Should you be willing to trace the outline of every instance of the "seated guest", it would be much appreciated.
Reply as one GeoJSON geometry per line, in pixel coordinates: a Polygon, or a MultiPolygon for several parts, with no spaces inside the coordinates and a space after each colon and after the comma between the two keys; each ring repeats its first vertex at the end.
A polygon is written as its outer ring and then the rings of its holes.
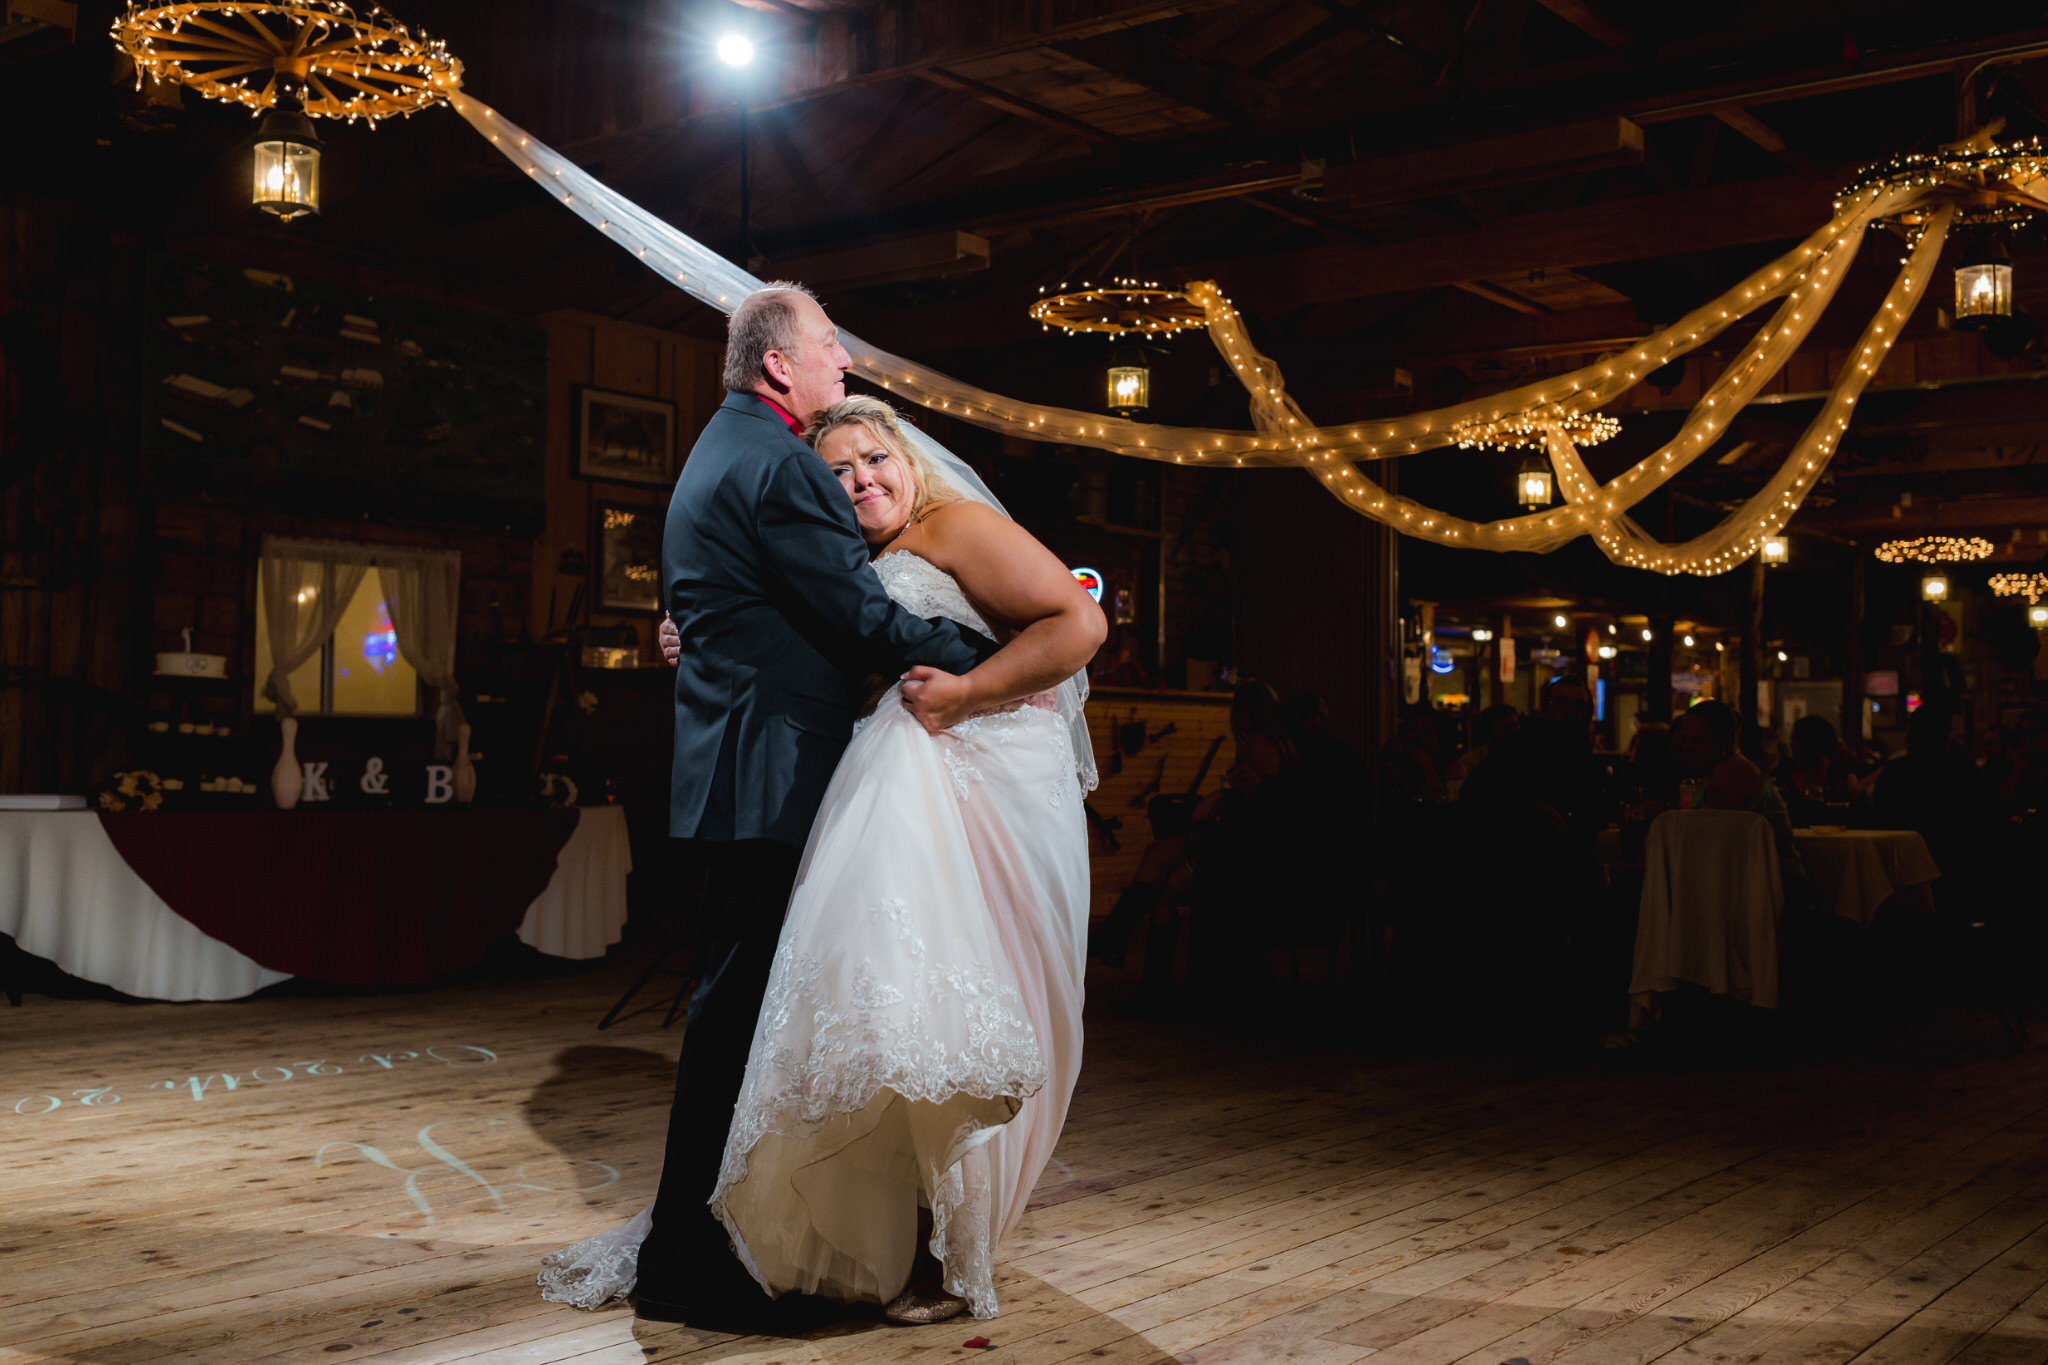
{"type": "MultiPolygon", "coordinates": [[[[1873,803],[1888,827],[1919,830],[1932,843],[1945,841],[1959,822],[1981,818],[1986,795],[1979,772],[1966,753],[1952,740],[1953,714],[1944,707],[1930,702],[1914,711],[1907,725],[1906,753],[1888,762],[1877,776],[1873,803]]],[[[2023,766],[2024,741],[2015,757],[2015,769],[2023,766]]],[[[2019,773],[2008,774],[2007,787],[2015,791],[2019,773]]]]}
{"type": "Polygon", "coordinates": [[[1461,783],[1482,765],[1495,747],[1510,739],[1520,730],[1521,715],[1512,705],[1494,704],[1481,710],[1473,721],[1472,742],[1465,754],[1452,763],[1446,775],[1446,783],[1461,783]]]}
{"type": "Polygon", "coordinates": [[[1993,792],[1999,804],[2011,813],[2018,814],[2048,810],[2048,708],[2035,707],[2024,712],[2017,721],[2010,753],[2006,757],[1993,792]]]}
{"type": "Polygon", "coordinates": [[[1850,769],[1834,727],[1824,716],[1806,715],[1793,724],[1789,760],[1782,765],[1774,778],[1796,827],[1829,822],[1829,806],[1852,802],[1860,785],[1850,769]]]}
{"type": "Polygon", "coordinates": [[[1688,709],[1681,718],[1673,734],[1673,754],[1681,770],[1696,781],[1690,808],[1746,811],[1763,816],[1770,823],[1778,853],[1787,906],[1805,905],[1812,899],[1807,874],[1794,844],[1792,826],[1784,800],[1762,770],[1737,751],[1737,723],[1734,711],[1721,701],[1701,700],[1688,709]]]}
{"type": "Polygon", "coordinates": [[[1410,806],[1443,800],[1443,792],[1435,716],[1427,705],[1403,706],[1394,737],[1380,754],[1380,790],[1383,800],[1391,807],[1410,806]]]}
{"type": "Polygon", "coordinates": [[[1607,771],[1593,752],[1591,727],[1593,707],[1590,691],[1583,680],[1573,675],[1557,675],[1543,686],[1539,714],[1491,747],[1487,763],[1475,770],[1460,792],[1461,800],[1500,805],[1533,805],[1544,809],[1590,850],[1593,836],[1607,824],[1611,810],[1607,771]]]}
{"type": "MultiPolygon", "coordinates": [[[[1330,800],[1276,691],[1264,682],[1247,681],[1235,689],[1229,718],[1236,751],[1224,791],[1208,797],[1190,813],[1156,800],[1152,809],[1156,837],[1143,853],[1138,871],[1108,916],[1090,934],[1089,953],[1120,967],[1136,926],[1149,920],[1144,977],[1147,992],[1155,994],[1169,984],[1178,942],[1178,907],[1191,902],[1202,925],[1201,955],[1212,964],[1223,963],[1253,921],[1268,927],[1316,910],[1337,845],[1330,800]]],[[[1363,782],[1353,783],[1362,799],[1363,782]]]]}
{"type": "Polygon", "coordinates": [[[1356,832],[1369,815],[1371,774],[1356,749],[1328,731],[1328,708],[1321,695],[1310,689],[1296,689],[1281,700],[1281,711],[1296,748],[1301,779],[1310,786],[1310,798],[1321,822],[1333,830],[1356,832]]]}
{"type": "MultiPolygon", "coordinates": [[[[1544,686],[1539,712],[1511,734],[1500,736],[1460,790],[1457,808],[1460,838],[1455,847],[1434,850],[1438,866],[1453,866],[1482,848],[1493,865],[1517,869],[1518,889],[1513,897],[1471,897],[1438,912],[1444,924],[1419,923],[1424,942],[1439,953],[1452,952],[1474,979],[1502,991],[1531,978],[1581,983],[1593,977],[1604,958],[1602,926],[1605,880],[1595,849],[1595,837],[1607,822],[1611,805],[1607,772],[1592,749],[1592,695],[1581,678],[1561,674],[1544,686]]],[[[1584,993],[1568,986],[1548,1006],[1572,1009],[1584,993]]]]}
{"type": "Polygon", "coordinates": [[[1650,808],[1659,813],[1676,805],[1679,774],[1672,754],[1670,725],[1652,721],[1640,724],[1632,741],[1621,777],[1627,805],[1640,809],[1637,818],[1650,818],[1650,808]]]}
{"type": "Polygon", "coordinates": [[[1327,733],[1329,714],[1327,705],[1321,695],[1312,689],[1300,688],[1290,692],[1281,701],[1282,712],[1297,736],[1323,735],[1327,733]]]}
{"type": "Polygon", "coordinates": [[[2011,828],[1994,818],[2002,806],[2007,810],[2025,782],[2026,725],[2020,725],[2013,770],[2000,791],[1989,790],[1969,753],[1952,738],[1953,714],[1940,704],[1927,703],[1912,713],[1907,725],[1906,753],[1888,762],[1876,777],[1872,803],[1883,826],[1919,832],[1942,875],[1932,889],[1938,905],[1977,906],[1991,866],[1986,860],[1998,858],[2000,836],[2011,828]]]}

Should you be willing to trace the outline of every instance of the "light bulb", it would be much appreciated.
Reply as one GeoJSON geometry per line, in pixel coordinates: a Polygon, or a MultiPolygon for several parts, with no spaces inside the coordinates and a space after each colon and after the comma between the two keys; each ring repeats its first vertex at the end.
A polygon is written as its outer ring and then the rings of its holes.
{"type": "Polygon", "coordinates": [[[1694,637],[1690,634],[1683,635],[1683,644],[1689,648],[1694,646],[1695,642],[1694,637]]]}
{"type": "Polygon", "coordinates": [[[1563,614],[1558,614],[1554,616],[1554,624],[1556,628],[1561,629],[1567,628],[1569,624],[1568,618],[1563,614]]]}
{"type": "Polygon", "coordinates": [[[1653,632],[1647,628],[1641,630],[1641,637],[1644,642],[1650,642],[1653,638],[1653,632]]]}
{"type": "Polygon", "coordinates": [[[740,67],[751,63],[755,53],[754,44],[747,38],[738,34],[729,33],[717,39],[716,52],[720,60],[731,66],[740,67]]]}

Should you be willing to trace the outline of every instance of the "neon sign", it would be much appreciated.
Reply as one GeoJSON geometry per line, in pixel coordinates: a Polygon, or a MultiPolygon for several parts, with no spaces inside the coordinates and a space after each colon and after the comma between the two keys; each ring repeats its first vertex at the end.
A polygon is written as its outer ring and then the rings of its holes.
{"type": "Polygon", "coordinates": [[[1071,570],[1073,577],[1083,586],[1095,603],[1100,604],[1104,589],[1103,577],[1093,568],[1077,567],[1071,570]]]}

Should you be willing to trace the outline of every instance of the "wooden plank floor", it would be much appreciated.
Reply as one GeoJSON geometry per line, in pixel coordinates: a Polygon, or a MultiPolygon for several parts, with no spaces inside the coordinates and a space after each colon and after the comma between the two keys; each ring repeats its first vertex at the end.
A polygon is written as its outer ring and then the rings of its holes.
{"type": "Polygon", "coordinates": [[[0,1362],[212,1364],[342,1359],[390,1364],[674,1361],[854,1365],[977,1354],[963,1343],[986,1336],[1005,1361],[1406,1363],[1935,1362],[1988,1365],[2048,1359],[2048,1048],[2002,1056],[1985,1027],[1774,1066],[1392,1056],[1301,1043],[1305,1029],[1261,1040],[1093,1015],[1087,1064],[1066,1137],[1002,1266],[998,1321],[891,1330],[866,1315],[804,1340],[734,1338],[541,1304],[531,1281],[539,1254],[625,1218],[652,1196],[678,1036],[647,1009],[601,1035],[591,1025],[640,964],[630,958],[578,972],[408,994],[285,998],[216,1005],[149,1005],[37,997],[0,1015],[0,1362]]]}

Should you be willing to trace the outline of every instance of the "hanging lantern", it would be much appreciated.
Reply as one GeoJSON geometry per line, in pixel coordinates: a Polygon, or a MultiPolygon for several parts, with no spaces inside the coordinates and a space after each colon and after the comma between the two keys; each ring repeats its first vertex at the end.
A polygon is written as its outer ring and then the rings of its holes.
{"type": "Polygon", "coordinates": [[[1525,459],[1516,477],[1517,501],[1522,507],[1535,508],[1547,506],[1551,503],[1553,494],[1553,477],[1547,460],[1533,455],[1525,459]]]}
{"type": "Polygon", "coordinates": [[[300,217],[317,217],[319,213],[319,170],[321,143],[304,112],[301,84],[281,77],[274,108],[264,116],[254,149],[252,207],[288,222],[300,217]]]}
{"type": "Polygon", "coordinates": [[[1767,567],[1776,567],[1784,565],[1789,562],[1789,539],[1782,534],[1771,534],[1763,537],[1760,547],[1760,555],[1763,562],[1767,567]]]}
{"type": "Polygon", "coordinates": [[[1930,574],[1922,578],[1921,588],[1923,599],[1930,602],[1946,601],[1949,593],[1949,583],[1946,574],[1930,574]]]}
{"type": "Polygon", "coordinates": [[[1127,418],[1144,410],[1149,404],[1149,368],[1145,365],[1142,351],[1135,347],[1119,347],[1111,352],[1111,363],[1107,372],[1106,407],[1127,418]]]}
{"type": "Polygon", "coordinates": [[[1980,240],[1965,252],[1955,271],[1955,328],[1959,330],[1981,330],[1994,318],[2012,317],[2012,264],[1999,239],[1989,237],[1980,240]]]}

